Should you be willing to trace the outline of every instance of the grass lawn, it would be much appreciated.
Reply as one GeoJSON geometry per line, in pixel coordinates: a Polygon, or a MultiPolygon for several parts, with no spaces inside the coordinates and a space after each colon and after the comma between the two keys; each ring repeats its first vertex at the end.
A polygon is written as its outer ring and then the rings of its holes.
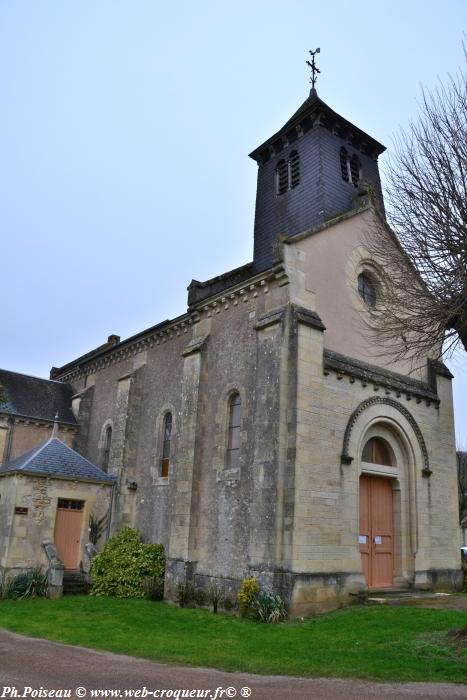
{"type": "Polygon", "coordinates": [[[160,602],[76,596],[50,600],[0,601],[0,627],[28,635],[161,661],[264,674],[369,678],[382,680],[467,682],[467,648],[460,648],[446,632],[467,624],[467,612],[384,606],[350,608],[308,619],[273,626],[197,609],[182,609],[160,602]]]}

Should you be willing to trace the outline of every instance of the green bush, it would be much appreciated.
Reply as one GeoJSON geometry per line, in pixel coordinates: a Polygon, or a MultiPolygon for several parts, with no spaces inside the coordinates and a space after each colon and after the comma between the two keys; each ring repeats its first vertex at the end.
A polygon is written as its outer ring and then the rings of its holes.
{"type": "Polygon", "coordinates": [[[252,606],[252,613],[255,618],[266,623],[276,624],[287,619],[288,615],[287,607],[282,599],[279,595],[275,595],[271,593],[259,592],[254,599],[252,606]]]}
{"type": "Polygon", "coordinates": [[[237,599],[241,616],[245,617],[251,612],[253,603],[260,590],[260,587],[256,578],[252,577],[243,580],[240,586],[240,588],[237,594],[237,599]]]}
{"type": "Polygon", "coordinates": [[[17,575],[8,581],[5,590],[5,597],[18,600],[22,599],[38,597],[46,597],[48,590],[48,580],[41,567],[37,567],[29,571],[17,575]]]}
{"type": "Polygon", "coordinates": [[[144,598],[147,593],[145,589],[145,580],[149,577],[163,578],[165,571],[165,558],[163,544],[144,544],[141,540],[139,533],[134,529],[125,527],[107,542],[102,552],[94,557],[91,567],[91,595],[100,596],[111,596],[125,598],[144,598]]]}
{"type": "Polygon", "coordinates": [[[175,598],[178,603],[180,607],[184,607],[190,604],[194,601],[195,597],[195,590],[192,581],[179,581],[176,586],[175,598]]]}

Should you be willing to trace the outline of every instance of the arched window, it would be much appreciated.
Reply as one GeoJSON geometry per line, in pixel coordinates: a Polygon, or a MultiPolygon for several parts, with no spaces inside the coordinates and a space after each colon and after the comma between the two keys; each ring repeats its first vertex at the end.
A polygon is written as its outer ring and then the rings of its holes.
{"type": "Polygon", "coordinates": [[[240,445],[241,406],[241,399],[239,393],[235,393],[230,397],[229,404],[228,435],[227,438],[226,463],[226,468],[234,468],[239,466],[240,445]]]}
{"type": "Polygon", "coordinates": [[[160,462],[160,477],[168,477],[169,473],[169,469],[171,448],[172,424],[172,414],[169,412],[165,414],[163,423],[162,446],[160,462]]]}
{"type": "Polygon", "coordinates": [[[299,184],[300,180],[300,167],[299,156],[297,151],[292,151],[290,155],[289,164],[289,184],[290,188],[294,188],[299,184]]]}
{"type": "Polygon", "coordinates": [[[287,191],[288,187],[288,163],[282,159],[278,164],[276,168],[276,191],[279,195],[283,194],[287,191]]]}
{"type": "Polygon", "coordinates": [[[387,466],[395,466],[392,451],[388,443],[380,437],[375,437],[368,440],[365,445],[362,452],[362,461],[375,464],[387,466]]]}
{"type": "Polygon", "coordinates": [[[359,159],[357,155],[353,154],[350,160],[350,168],[352,184],[356,187],[361,176],[361,164],[359,159]]]}
{"type": "Polygon", "coordinates": [[[101,466],[103,470],[107,472],[109,466],[111,445],[112,439],[112,426],[107,426],[104,437],[104,443],[102,457],[102,464],[101,466]]]}
{"type": "Polygon", "coordinates": [[[360,296],[365,303],[368,307],[373,309],[376,305],[377,295],[377,290],[375,282],[372,279],[367,273],[364,272],[358,275],[358,291],[360,296]]]}
{"type": "Polygon", "coordinates": [[[300,164],[298,152],[295,150],[291,152],[288,160],[281,159],[277,165],[275,173],[276,187],[276,192],[279,196],[296,187],[300,181],[300,164]]]}
{"type": "Polygon", "coordinates": [[[340,162],[342,179],[348,183],[350,179],[349,174],[349,160],[347,151],[343,146],[340,150],[340,162]]]}

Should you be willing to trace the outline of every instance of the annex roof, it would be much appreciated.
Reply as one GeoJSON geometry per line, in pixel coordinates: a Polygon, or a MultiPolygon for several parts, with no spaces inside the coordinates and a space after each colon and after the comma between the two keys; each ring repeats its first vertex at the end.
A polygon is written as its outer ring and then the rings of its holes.
{"type": "Polygon", "coordinates": [[[103,483],[113,483],[115,479],[83,457],[67,445],[57,438],[52,437],[32,450],[1,466],[0,471],[0,477],[14,473],[27,475],[103,483]]]}
{"type": "Polygon", "coordinates": [[[73,390],[70,385],[61,382],[48,380],[6,370],[0,368],[0,384],[5,400],[0,403],[0,412],[31,418],[40,419],[53,422],[56,414],[58,414],[58,422],[78,425],[71,408],[73,390]]]}

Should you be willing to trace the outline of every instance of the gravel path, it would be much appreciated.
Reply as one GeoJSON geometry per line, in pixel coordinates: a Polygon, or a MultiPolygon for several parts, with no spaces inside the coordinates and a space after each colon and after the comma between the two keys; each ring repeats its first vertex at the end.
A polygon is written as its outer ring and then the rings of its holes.
{"type": "Polygon", "coordinates": [[[420,683],[394,684],[335,679],[309,679],[229,673],[203,668],[189,668],[157,663],[125,656],[54,643],[46,640],[26,637],[0,630],[0,698],[23,697],[51,697],[32,693],[43,687],[43,693],[51,689],[71,689],[70,698],[113,697],[169,698],[196,697],[213,698],[250,697],[254,700],[374,700],[395,700],[409,698],[454,700],[467,697],[467,685],[420,683]],[[176,695],[176,690],[212,689],[210,694],[176,695]],[[93,691],[111,690],[113,694],[97,694],[93,691]],[[129,695],[124,690],[138,690],[142,693],[129,695]],[[171,693],[152,693],[163,689],[175,691],[171,693]],[[31,689],[24,695],[24,687],[31,689]]]}

